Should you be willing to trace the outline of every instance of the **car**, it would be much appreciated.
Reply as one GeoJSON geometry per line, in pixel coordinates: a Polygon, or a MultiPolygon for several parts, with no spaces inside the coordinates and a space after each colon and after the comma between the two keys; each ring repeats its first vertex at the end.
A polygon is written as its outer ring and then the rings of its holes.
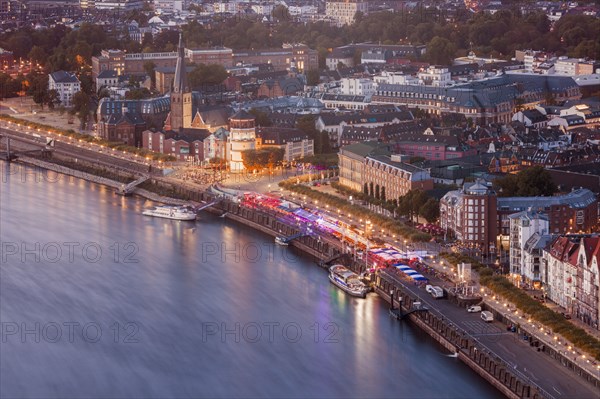
{"type": "Polygon", "coordinates": [[[477,305],[472,305],[467,308],[467,312],[472,313],[481,312],[482,310],[481,306],[477,305]]]}
{"type": "Polygon", "coordinates": [[[572,318],[570,314],[566,313],[563,312],[562,314],[565,319],[570,319],[572,318]]]}
{"type": "Polygon", "coordinates": [[[481,319],[486,322],[492,322],[494,321],[494,317],[492,313],[489,311],[482,311],[481,314],[481,319]]]}

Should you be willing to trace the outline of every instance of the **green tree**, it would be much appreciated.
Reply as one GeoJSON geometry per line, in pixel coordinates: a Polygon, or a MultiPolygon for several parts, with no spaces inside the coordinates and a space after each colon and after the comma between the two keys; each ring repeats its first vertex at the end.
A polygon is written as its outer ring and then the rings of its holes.
{"type": "Polygon", "coordinates": [[[44,74],[30,74],[27,78],[29,82],[28,94],[32,96],[33,101],[38,104],[43,108],[46,103],[47,105],[48,97],[48,75],[44,74]]]}
{"type": "Polygon", "coordinates": [[[291,22],[291,16],[289,12],[287,7],[285,5],[279,4],[273,8],[271,15],[275,19],[280,23],[283,22],[291,22]]]}
{"type": "Polygon", "coordinates": [[[200,86],[207,85],[213,86],[222,83],[226,79],[228,75],[225,69],[222,65],[216,64],[211,64],[207,65],[201,64],[195,67],[188,75],[189,82],[192,88],[199,88],[200,86]]]}
{"type": "Polygon", "coordinates": [[[81,129],[85,129],[87,125],[88,120],[90,111],[90,98],[84,91],[79,91],[73,96],[72,101],[72,107],[70,111],[70,115],[76,115],[80,121],[81,129]]]}
{"type": "Polygon", "coordinates": [[[137,100],[149,98],[151,97],[151,93],[147,88],[143,87],[141,88],[134,88],[130,90],[125,94],[125,98],[128,99],[137,100]]]}
{"type": "Polygon", "coordinates": [[[28,54],[28,56],[29,60],[33,63],[37,63],[41,65],[44,65],[48,57],[48,55],[44,49],[40,46],[35,45],[37,46],[33,46],[31,50],[28,54]]]}
{"type": "Polygon", "coordinates": [[[311,86],[315,86],[319,84],[320,76],[320,74],[318,70],[314,69],[307,71],[306,76],[307,81],[307,85],[311,86]]]}
{"type": "Polygon", "coordinates": [[[446,65],[450,64],[455,55],[457,49],[455,45],[447,39],[442,37],[436,36],[428,43],[426,55],[430,62],[434,64],[446,65]]]}
{"type": "Polygon", "coordinates": [[[519,197],[534,196],[552,196],[559,190],[554,182],[550,174],[543,166],[534,166],[523,170],[516,174],[509,174],[502,178],[494,180],[494,186],[500,197],[511,197],[515,196],[519,197]]]}
{"type": "Polygon", "coordinates": [[[156,64],[152,61],[145,61],[143,65],[144,71],[149,77],[150,75],[152,88],[156,88],[156,79],[155,72],[156,64]]]}
{"type": "Polygon", "coordinates": [[[268,115],[264,112],[254,108],[253,108],[248,111],[248,112],[255,117],[255,122],[257,126],[263,127],[267,127],[272,126],[272,122],[268,115]]]}
{"type": "Polygon", "coordinates": [[[428,223],[433,223],[437,221],[440,215],[439,201],[433,198],[429,198],[419,209],[419,215],[427,220],[428,223]]]}
{"type": "Polygon", "coordinates": [[[53,89],[52,90],[48,90],[46,99],[46,103],[50,109],[54,109],[55,107],[61,103],[60,98],[60,96],[57,90],[53,89]]]}

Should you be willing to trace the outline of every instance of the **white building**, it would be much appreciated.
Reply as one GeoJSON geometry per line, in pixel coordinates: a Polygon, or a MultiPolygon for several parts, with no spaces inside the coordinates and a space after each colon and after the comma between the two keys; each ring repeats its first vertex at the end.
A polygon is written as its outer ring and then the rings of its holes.
{"type": "Polygon", "coordinates": [[[228,159],[231,172],[239,172],[244,170],[242,155],[242,151],[256,149],[256,136],[255,117],[242,110],[233,115],[230,119],[229,150],[229,155],[228,159]]]}
{"type": "Polygon", "coordinates": [[[154,10],[163,13],[180,13],[184,11],[188,10],[190,4],[190,0],[154,0],[154,10]]]}
{"type": "Polygon", "coordinates": [[[369,11],[368,2],[361,0],[339,0],[337,1],[327,0],[325,14],[327,18],[333,22],[336,26],[351,25],[354,21],[355,16],[357,12],[361,12],[362,14],[367,15],[369,11]]]}
{"type": "Polygon", "coordinates": [[[142,9],[144,5],[144,0],[95,0],[95,8],[99,10],[118,10],[116,9],[125,10],[129,10],[142,9]]]}
{"type": "Polygon", "coordinates": [[[418,77],[421,84],[433,86],[438,87],[444,87],[453,81],[451,79],[451,74],[447,67],[433,66],[429,66],[426,70],[418,73],[418,77]]]}
{"type": "Polygon", "coordinates": [[[395,72],[383,71],[380,76],[375,76],[374,79],[377,84],[388,84],[411,85],[419,85],[419,79],[411,75],[406,75],[400,72],[395,72]]]}
{"type": "Polygon", "coordinates": [[[74,73],[63,71],[57,71],[49,75],[48,90],[57,90],[62,105],[68,107],[72,105],[72,99],[75,94],[81,90],[80,82],[74,73]]]}
{"type": "Polygon", "coordinates": [[[510,249],[510,272],[514,283],[520,286],[523,283],[539,282],[541,279],[539,265],[537,269],[533,267],[535,265],[529,265],[533,269],[528,269],[526,263],[525,247],[529,239],[536,233],[541,236],[549,233],[549,220],[547,216],[536,212],[523,211],[508,216],[510,223],[509,243],[510,249]]]}
{"type": "Polygon", "coordinates": [[[373,80],[366,78],[341,78],[341,93],[345,95],[349,95],[370,97],[375,91],[375,85],[373,80]]]}

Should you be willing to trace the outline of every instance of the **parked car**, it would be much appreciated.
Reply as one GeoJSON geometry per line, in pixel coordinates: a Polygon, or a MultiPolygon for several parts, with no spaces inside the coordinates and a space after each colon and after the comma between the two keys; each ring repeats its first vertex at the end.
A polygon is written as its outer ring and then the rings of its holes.
{"type": "Polygon", "coordinates": [[[482,311],[481,314],[481,319],[486,322],[492,322],[494,321],[494,317],[492,313],[489,311],[482,311]]]}

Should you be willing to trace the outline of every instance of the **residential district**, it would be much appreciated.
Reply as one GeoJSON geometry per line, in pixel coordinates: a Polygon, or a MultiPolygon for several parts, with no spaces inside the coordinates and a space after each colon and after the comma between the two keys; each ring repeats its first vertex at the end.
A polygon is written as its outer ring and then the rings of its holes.
{"type": "MultiPolygon", "coordinates": [[[[225,172],[206,184],[267,168],[314,168],[331,153],[338,159],[327,166],[333,170],[337,194],[424,230],[449,251],[466,253],[506,275],[510,281],[596,334],[600,328],[600,201],[600,64],[597,39],[600,7],[592,2],[425,1],[421,2],[314,1],[216,1],[154,0],[92,1],[0,0],[1,113],[40,123],[64,114],[57,126],[101,140],[164,155],[162,167],[193,182],[217,166],[225,172]],[[451,57],[440,57],[435,38],[416,38],[410,32],[394,41],[356,35],[364,40],[353,42],[337,38],[331,47],[314,46],[306,36],[273,46],[269,38],[281,34],[281,23],[343,31],[373,18],[405,13],[407,22],[440,24],[456,31],[464,21],[478,19],[494,24],[505,18],[536,16],[545,35],[563,32],[556,47],[529,40],[533,47],[494,49],[500,42],[476,43],[477,34],[459,48],[445,38],[451,57]],[[217,38],[212,29],[223,21],[240,24],[262,38],[246,49],[233,39],[207,42],[206,37],[217,38]],[[416,192],[435,209],[402,210],[403,202],[416,192]],[[589,39],[581,26],[585,20],[597,26],[589,39]],[[54,42],[35,39],[49,32],[56,36],[54,42]]],[[[312,191],[331,190],[323,181],[306,183],[312,191]]]]}

